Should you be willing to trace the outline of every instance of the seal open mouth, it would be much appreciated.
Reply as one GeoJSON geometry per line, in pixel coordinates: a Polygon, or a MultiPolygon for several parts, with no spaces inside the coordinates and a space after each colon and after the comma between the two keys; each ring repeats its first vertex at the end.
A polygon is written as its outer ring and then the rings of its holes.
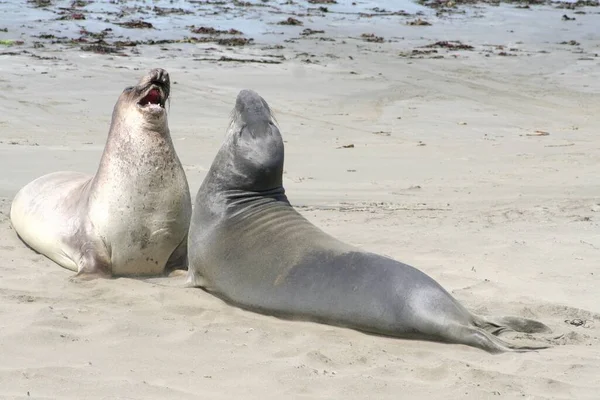
{"type": "Polygon", "coordinates": [[[154,88],[150,90],[150,91],[139,103],[140,105],[145,106],[150,103],[151,104],[155,104],[160,105],[161,95],[159,89],[154,88]]]}
{"type": "Polygon", "coordinates": [[[145,96],[138,102],[138,106],[145,110],[156,112],[164,110],[167,95],[166,97],[164,90],[160,86],[153,82],[149,90],[145,96]]]}

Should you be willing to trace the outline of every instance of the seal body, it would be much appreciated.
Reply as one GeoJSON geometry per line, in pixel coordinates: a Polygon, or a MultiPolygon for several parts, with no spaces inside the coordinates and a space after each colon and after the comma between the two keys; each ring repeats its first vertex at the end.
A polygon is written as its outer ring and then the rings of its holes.
{"type": "Polygon", "coordinates": [[[245,90],[238,95],[232,121],[226,138],[197,194],[188,239],[188,284],[202,287],[229,302],[246,309],[286,318],[309,320],[347,327],[382,335],[465,344],[492,352],[536,350],[547,346],[526,346],[508,343],[494,335],[506,330],[529,332],[543,332],[549,330],[543,323],[518,317],[486,318],[470,313],[432,278],[417,269],[392,259],[364,251],[335,239],[316,227],[294,210],[288,201],[282,183],[284,148],[280,133],[273,121],[268,104],[256,92],[245,90]]]}
{"type": "Polygon", "coordinates": [[[161,274],[168,264],[173,267],[185,266],[187,235],[191,213],[191,200],[186,177],[171,140],[165,107],[170,91],[169,75],[164,69],[154,69],[144,76],[137,85],[124,90],[114,108],[108,139],[96,174],[92,176],[75,172],[56,172],[38,178],[21,189],[12,201],[10,217],[16,232],[27,245],[61,265],[80,274],[117,275],[124,276],[161,274]]]}

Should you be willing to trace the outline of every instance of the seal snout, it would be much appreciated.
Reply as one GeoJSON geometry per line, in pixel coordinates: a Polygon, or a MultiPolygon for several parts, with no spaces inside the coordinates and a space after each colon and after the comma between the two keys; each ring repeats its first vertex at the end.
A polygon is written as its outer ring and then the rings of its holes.
{"type": "Polygon", "coordinates": [[[164,87],[168,91],[170,87],[170,78],[168,73],[165,69],[157,68],[151,70],[142,80],[141,84],[147,84],[149,83],[164,87]]]}
{"type": "Polygon", "coordinates": [[[143,108],[155,111],[159,111],[163,109],[168,98],[170,90],[170,80],[169,75],[166,70],[158,68],[150,71],[144,78],[141,83],[143,96],[137,104],[143,108]]]}
{"type": "Polygon", "coordinates": [[[240,91],[236,99],[235,112],[236,116],[240,118],[243,124],[255,124],[260,122],[268,124],[271,121],[272,117],[271,111],[269,106],[266,102],[259,94],[252,90],[245,89],[240,91]]]}

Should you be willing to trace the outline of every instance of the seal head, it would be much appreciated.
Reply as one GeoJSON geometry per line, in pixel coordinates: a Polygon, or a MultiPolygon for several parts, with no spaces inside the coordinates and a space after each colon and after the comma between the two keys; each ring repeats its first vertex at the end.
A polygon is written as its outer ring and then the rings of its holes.
{"type": "Polygon", "coordinates": [[[226,139],[219,158],[228,164],[228,167],[212,172],[220,174],[220,182],[223,189],[257,191],[263,191],[281,187],[284,161],[284,150],[282,137],[275,123],[270,107],[256,92],[249,90],[242,90],[237,97],[235,107],[231,114],[231,120],[226,139]]]}

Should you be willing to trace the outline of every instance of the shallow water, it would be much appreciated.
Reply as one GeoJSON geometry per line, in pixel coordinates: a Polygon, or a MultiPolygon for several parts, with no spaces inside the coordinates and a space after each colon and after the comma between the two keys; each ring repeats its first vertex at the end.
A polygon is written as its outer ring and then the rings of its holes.
{"type": "MultiPolygon", "coordinates": [[[[346,24],[360,18],[360,13],[377,14],[373,9],[379,8],[379,12],[403,10],[410,13],[427,12],[426,8],[409,1],[385,1],[381,2],[369,1],[356,2],[356,6],[347,1],[325,5],[330,12],[319,12],[319,6],[307,3],[285,4],[285,2],[251,2],[251,6],[234,4],[234,2],[214,2],[168,1],[164,0],[154,1],[149,6],[147,1],[135,1],[121,2],[93,2],[83,7],[71,8],[71,1],[57,1],[50,7],[34,7],[31,3],[24,6],[22,1],[8,1],[0,2],[0,12],[4,16],[0,25],[7,28],[10,34],[6,35],[16,39],[15,33],[32,35],[37,33],[56,34],[76,36],[82,28],[95,33],[111,27],[115,35],[124,35],[128,40],[175,39],[190,35],[189,26],[208,26],[224,30],[233,29],[240,30],[249,37],[265,39],[270,42],[269,35],[295,32],[309,26],[324,26],[329,21],[343,20],[346,24]],[[155,29],[130,29],[118,26],[113,23],[132,20],[142,20],[153,25],[155,29]],[[305,27],[276,25],[291,16],[300,19],[310,16],[305,27]],[[67,15],[71,12],[85,14],[85,20],[59,20],[57,13],[62,11],[67,15]],[[182,11],[161,15],[156,14],[161,9],[171,10],[176,8],[182,11]]],[[[395,22],[399,16],[378,17],[378,23],[395,22]]]]}
{"type": "Polygon", "coordinates": [[[133,41],[164,40],[180,40],[191,37],[207,37],[191,33],[190,26],[205,26],[223,30],[236,29],[242,31],[245,37],[254,39],[254,43],[280,43],[291,37],[296,37],[305,29],[324,30],[329,37],[356,36],[367,33],[383,36],[386,40],[417,39],[423,35],[435,36],[442,40],[456,40],[465,34],[482,43],[493,43],[506,37],[510,42],[510,36],[519,37],[515,42],[527,38],[528,43],[541,43],[558,40],[564,28],[584,39],[597,40],[600,34],[597,23],[599,8],[585,7],[578,9],[589,11],[583,15],[574,15],[572,10],[557,9],[551,6],[534,6],[523,10],[507,3],[497,7],[485,5],[459,8],[452,13],[444,13],[438,17],[435,10],[419,5],[412,1],[341,1],[337,4],[315,5],[304,1],[288,4],[284,1],[253,2],[160,0],[151,2],[134,1],[94,1],[82,7],[71,7],[72,1],[54,1],[50,7],[35,7],[30,1],[24,5],[22,1],[0,1],[1,28],[7,28],[8,32],[0,32],[0,39],[35,41],[40,34],[51,35],[61,38],[78,39],[84,31],[97,33],[110,28],[109,37],[133,41]],[[131,29],[115,24],[138,19],[153,25],[152,29],[131,29]],[[408,26],[407,22],[417,17],[428,20],[433,26],[421,27],[408,26]],[[294,26],[277,24],[291,17],[301,20],[304,25],[294,26]],[[84,15],[84,20],[59,20],[74,14],[84,15]],[[577,20],[565,21],[560,18],[566,13],[577,20]],[[411,15],[388,15],[402,11],[411,15]],[[319,7],[326,7],[328,12],[321,11],[319,7]]]}

